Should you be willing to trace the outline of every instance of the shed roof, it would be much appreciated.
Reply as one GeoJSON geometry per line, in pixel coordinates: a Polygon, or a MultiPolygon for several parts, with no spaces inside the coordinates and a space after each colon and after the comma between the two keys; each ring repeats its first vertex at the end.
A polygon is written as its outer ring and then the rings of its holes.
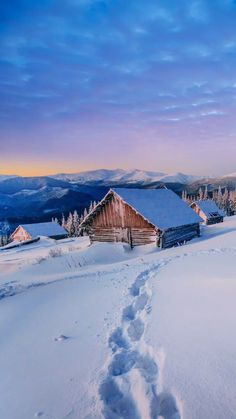
{"type": "Polygon", "coordinates": [[[44,236],[50,237],[51,236],[56,236],[63,235],[67,234],[66,230],[57,223],[55,222],[45,222],[43,223],[22,224],[20,226],[24,228],[30,235],[31,237],[44,236]]]}
{"type": "MultiPolygon", "coordinates": [[[[173,192],[167,189],[142,189],[112,188],[101,202],[101,206],[110,194],[116,194],[149,222],[160,229],[166,229],[191,224],[198,223],[203,220],[183,201],[173,192]]],[[[95,216],[100,206],[100,202],[91,213],[87,216],[82,225],[90,221],[91,217],[95,216]]]]}
{"type": "Polygon", "coordinates": [[[211,200],[199,200],[197,201],[196,201],[192,204],[195,204],[203,211],[205,215],[210,217],[212,213],[217,213],[221,216],[224,216],[224,212],[216,205],[215,201],[211,200]]]}

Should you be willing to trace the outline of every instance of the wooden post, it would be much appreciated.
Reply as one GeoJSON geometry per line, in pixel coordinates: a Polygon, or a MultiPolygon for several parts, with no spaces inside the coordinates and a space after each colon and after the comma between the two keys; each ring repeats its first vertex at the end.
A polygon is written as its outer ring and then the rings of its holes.
{"type": "Polygon", "coordinates": [[[128,241],[132,250],[133,247],[132,240],[132,237],[131,228],[126,229],[128,230],[128,241]]]}

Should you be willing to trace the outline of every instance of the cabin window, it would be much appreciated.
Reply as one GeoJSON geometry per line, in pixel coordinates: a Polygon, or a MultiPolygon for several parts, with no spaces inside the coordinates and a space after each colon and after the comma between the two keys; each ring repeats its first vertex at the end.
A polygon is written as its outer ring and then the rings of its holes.
{"type": "Polygon", "coordinates": [[[220,215],[216,212],[212,212],[208,214],[212,217],[217,217],[220,215]]]}

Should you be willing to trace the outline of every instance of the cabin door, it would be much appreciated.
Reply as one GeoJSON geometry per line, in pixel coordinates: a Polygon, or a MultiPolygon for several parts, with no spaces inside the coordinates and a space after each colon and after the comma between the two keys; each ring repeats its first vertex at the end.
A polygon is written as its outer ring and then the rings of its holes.
{"type": "Polygon", "coordinates": [[[130,228],[120,228],[119,231],[119,236],[118,241],[128,243],[130,243],[130,228]]]}

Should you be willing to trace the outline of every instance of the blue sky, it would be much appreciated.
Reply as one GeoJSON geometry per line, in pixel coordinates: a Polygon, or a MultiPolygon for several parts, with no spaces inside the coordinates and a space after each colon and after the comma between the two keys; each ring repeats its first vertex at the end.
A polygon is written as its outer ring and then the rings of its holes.
{"type": "Polygon", "coordinates": [[[2,5],[0,49],[1,56],[0,165],[0,171],[7,173],[38,174],[65,171],[69,172],[102,167],[134,167],[172,172],[183,171],[204,174],[221,174],[235,171],[236,133],[235,115],[236,93],[236,2],[231,0],[200,1],[190,0],[155,0],[79,0],[57,1],[44,0],[37,3],[27,0],[6,2],[2,5]]]}

